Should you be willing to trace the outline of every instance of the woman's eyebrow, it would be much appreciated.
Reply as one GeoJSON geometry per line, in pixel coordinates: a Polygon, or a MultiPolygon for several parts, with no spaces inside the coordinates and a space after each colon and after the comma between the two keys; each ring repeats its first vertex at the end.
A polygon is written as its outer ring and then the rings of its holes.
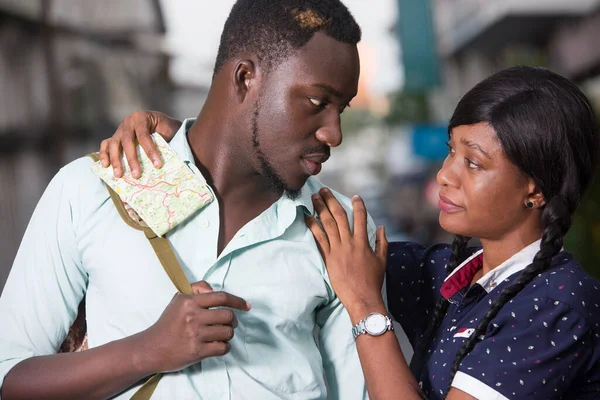
{"type": "Polygon", "coordinates": [[[481,146],[476,143],[463,138],[461,139],[461,143],[468,147],[480,152],[481,153],[486,157],[489,159],[491,159],[491,157],[487,152],[483,150],[481,146]]]}

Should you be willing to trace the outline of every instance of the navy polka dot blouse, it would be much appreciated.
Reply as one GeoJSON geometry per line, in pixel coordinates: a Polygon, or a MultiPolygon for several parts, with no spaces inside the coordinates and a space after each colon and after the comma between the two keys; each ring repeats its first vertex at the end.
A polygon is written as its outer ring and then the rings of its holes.
{"type": "MultiPolygon", "coordinates": [[[[568,252],[562,251],[554,258],[550,268],[538,276],[501,309],[475,347],[463,360],[451,385],[479,399],[600,399],[600,283],[585,272],[568,252]]],[[[482,250],[473,248],[469,251],[473,254],[446,278],[445,269],[451,252],[450,245],[437,245],[425,248],[415,243],[403,242],[390,243],[386,281],[389,310],[405,331],[414,349],[419,347],[419,342],[431,319],[431,313],[437,301],[443,296],[450,302],[447,313],[434,339],[423,353],[412,358],[425,365],[411,365],[412,371],[419,371],[417,378],[427,399],[443,399],[447,392],[452,365],[460,348],[502,290],[515,281],[521,271],[530,264],[539,248],[539,241],[527,247],[471,285],[475,273],[482,267],[482,250]]]]}

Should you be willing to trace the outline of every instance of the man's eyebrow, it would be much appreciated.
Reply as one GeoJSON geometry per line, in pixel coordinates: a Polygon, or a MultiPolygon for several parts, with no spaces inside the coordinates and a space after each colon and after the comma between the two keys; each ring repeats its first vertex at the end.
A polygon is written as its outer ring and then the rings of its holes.
{"type": "Polygon", "coordinates": [[[344,96],[342,93],[331,86],[327,84],[317,83],[319,84],[313,84],[312,86],[321,88],[328,92],[330,94],[334,96],[339,98],[343,98],[344,96]]]}
{"type": "Polygon", "coordinates": [[[461,143],[468,147],[480,152],[481,153],[486,157],[491,160],[491,156],[481,148],[478,144],[468,140],[464,138],[461,138],[461,143]]]}

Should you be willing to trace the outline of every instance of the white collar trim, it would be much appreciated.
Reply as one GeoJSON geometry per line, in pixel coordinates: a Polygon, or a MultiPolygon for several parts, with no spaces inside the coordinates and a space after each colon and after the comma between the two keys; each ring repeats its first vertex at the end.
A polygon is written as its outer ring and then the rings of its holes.
{"type": "MultiPolygon", "coordinates": [[[[510,276],[521,271],[531,264],[535,256],[540,249],[541,239],[530,244],[486,274],[479,279],[476,283],[485,289],[488,293],[510,276]]],[[[452,277],[455,273],[474,259],[483,253],[483,249],[481,249],[458,266],[445,280],[445,281],[452,277]]]]}

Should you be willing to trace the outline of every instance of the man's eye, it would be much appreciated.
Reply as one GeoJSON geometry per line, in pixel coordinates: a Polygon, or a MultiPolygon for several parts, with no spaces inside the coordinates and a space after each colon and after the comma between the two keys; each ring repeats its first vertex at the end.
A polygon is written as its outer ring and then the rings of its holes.
{"type": "Polygon", "coordinates": [[[312,104],[318,107],[322,107],[324,104],[325,103],[321,100],[314,98],[309,98],[312,104]]]}

